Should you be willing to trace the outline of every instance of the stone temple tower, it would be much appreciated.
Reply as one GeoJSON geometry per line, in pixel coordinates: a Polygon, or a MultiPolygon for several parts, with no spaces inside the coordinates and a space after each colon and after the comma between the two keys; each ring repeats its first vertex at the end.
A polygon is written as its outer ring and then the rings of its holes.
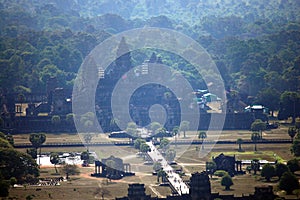
{"type": "Polygon", "coordinates": [[[191,178],[190,179],[190,191],[189,191],[192,200],[210,200],[211,198],[211,186],[208,174],[205,172],[200,172],[202,173],[197,172],[195,173],[193,173],[191,178]]]}

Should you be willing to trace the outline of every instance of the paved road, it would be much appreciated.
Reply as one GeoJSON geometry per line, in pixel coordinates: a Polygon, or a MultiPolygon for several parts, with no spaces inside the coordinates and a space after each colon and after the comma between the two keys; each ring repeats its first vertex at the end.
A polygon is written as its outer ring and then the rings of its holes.
{"type": "Polygon", "coordinates": [[[156,161],[161,163],[162,166],[164,171],[166,172],[167,176],[169,182],[177,192],[179,195],[183,194],[187,194],[189,193],[189,189],[187,185],[181,178],[173,169],[168,163],[167,161],[152,143],[153,142],[147,142],[147,143],[151,149],[151,152],[148,152],[148,154],[154,162],[156,161]]]}

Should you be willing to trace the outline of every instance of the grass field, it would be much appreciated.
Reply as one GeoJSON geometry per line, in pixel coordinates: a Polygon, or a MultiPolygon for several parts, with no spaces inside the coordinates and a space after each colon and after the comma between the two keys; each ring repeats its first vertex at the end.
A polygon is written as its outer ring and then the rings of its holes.
{"type": "MultiPolygon", "coordinates": [[[[96,178],[89,176],[95,169],[92,167],[80,167],[80,175],[76,176],[72,176],[71,181],[62,182],[60,186],[50,186],[36,187],[28,186],[25,188],[14,188],[10,190],[10,197],[17,199],[24,199],[29,195],[36,199],[102,199],[101,194],[104,194],[104,199],[113,199],[117,197],[127,196],[128,183],[144,183],[146,187],[146,193],[152,196],[165,196],[172,193],[169,187],[158,186],[156,176],[152,176],[152,166],[143,165],[143,159],[136,157],[137,150],[131,147],[121,147],[117,146],[107,147],[102,146],[89,149],[95,151],[100,158],[105,158],[112,155],[122,158],[125,163],[131,163],[132,170],[136,172],[136,176],[130,177],[126,177],[121,180],[109,182],[104,178],[96,178]]],[[[183,169],[187,176],[182,178],[188,180],[191,173],[205,170],[205,161],[210,161],[213,156],[217,156],[221,153],[228,155],[235,155],[237,160],[246,160],[259,159],[271,161],[279,160],[281,163],[293,158],[290,152],[290,144],[257,144],[258,152],[253,152],[254,147],[253,144],[242,144],[243,152],[238,152],[238,144],[231,145],[226,144],[211,146],[207,145],[203,151],[200,147],[196,150],[197,145],[176,145],[173,143],[170,147],[176,149],[177,154],[176,161],[183,169]]],[[[268,185],[273,185],[276,190],[277,178],[272,179],[271,183],[267,183],[258,175],[247,174],[233,177],[234,184],[229,191],[225,191],[220,182],[221,178],[215,177],[211,178],[212,192],[218,192],[221,194],[234,194],[237,196],[253,193],[255,186],[268,185]]],[[[80,142],[80,137],[76,134],[47,134],[47,142],[80,142]]],[[[238,138],[249,139],[251,131],[223,131],[219,138],[223,140],[235,140],[238,138]]],[[[266,139],[289,138],[286,127],[282,127],[271,131],[265,131],[264,136],[266,139]]],[[[41,152],[79,152],[87,149],[83,147],[73,148],[60,147],[62,148],[43,148],[41,152]]],[[[42,166],[41,171],[41,177],[52,177],[55,172],[53,166],[42,166]]],[[[14,135],[15,143],[21,143],[28,142],[29,135],[14,135]]],[[[106,135],[102,134],[93,138],[93,141],[101,141],[108,139],[106,135]]],[[[195,132],[187,132],[187,138],[190,139],[197,136],[195,132]]],[[[295,196],[291,196],[288,198],[295,198],[295,196]]]]}

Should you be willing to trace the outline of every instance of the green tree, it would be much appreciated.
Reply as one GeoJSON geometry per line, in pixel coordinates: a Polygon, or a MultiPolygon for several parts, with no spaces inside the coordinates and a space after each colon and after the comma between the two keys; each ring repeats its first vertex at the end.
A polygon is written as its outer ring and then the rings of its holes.
{"type": "Polygon", "coordinates": [[[35,148],[29,148],[31,149],[27,149],[26,152],[28,154],[34,159],[37,159],[37,149],[35,148]]]}
{"type": "Polygon", "coordinates": [[[159,147],[164,151],[166,151],[167,148],[168,150],[170,142],[168,139],[164,138],[160,140],[160,146],[159,147]]]}
{"type": "Polygon", "coordinates": [[[168,149],[166,152],[166,153],[165,157],[168,162],[170,162],[174,161],[174,160],[176,156],[176,151],[173,149],[168,149]]]}
{"type": "Polygon", "coordinates": [[[288,132],[288,134],[291,138],[293,142],[293,140],[294,138],[297,132],[297,131],[296,127],[289,127],[288,132]]]}
{"type": "Polygon", "coordinates": [[[156,131],[160,128],[162,128],[162,125],[158,122],[153,122],[150,124],[150,128],[152,132],[152,134],[156,134],[156,131]]]}
{"type": "Polygon", "coordinates": [[[0,138],[0,148],[13,148],[13,147],[6,139],[0,138]]]}
{"type": "Polygon", "coordinates": [[[294,173],[296,171],[300,170],[300,167],[299,160],[296,158],[293,159],[288,161],[287,164],[288,167],[291,172],[294,173]]]}
{"type": "Polygon", "coordinates": [[[56,153],[52,152],[50,155],[50,162],[54,165],[56,173],[57,174],[58,173],[56,165],[58,164],[60,160],[59,157],[58,153],[56,153]]]}
{"type": "Polygon", "coordinates": [[[85,142],[85,145],[87,145],[87,149],[89,149],[89,146],[91,142],[94,135],[95,134],[88,133],[84,133],[83,138],[85,142]]]}
{"type": "Polygon", "coordinates": [[[180,127],[180,132],[181,130],[184,134],[184,139],[186,136],[186,131],[188,131],[190,127],[189,128],[190,122],[186,121],[181,121],[180,125],[179,129],[180,127]]]}
{"type": "Polygon", "coordinates": [[[15,177],[19,183],[24,183],[25,180],[26,182],[26,177],[29,176],[38,177],[39,175],[39,171],[38,166],[33,158],[27,154],[22,152],[20,152],[12,148],[2,149],[0,147],[0,157],[1,163],[0,170],[4,180],[8,180],[13,177],[15,177]]]}
{"type": "Polygon", "coordinates": [[[251,125],[251,130],[255,132],[257,132],[257,130],[260,134],[260,139],[264,138],[262,136],[262,131],[266,130],[266,123],[259,119],[256,119],[251,125]]]}
{"type": "Polygon", "coordinates": [[[157,131],[156,137],[162,138],[166,136],[167,132],[167,130],[163,127],[162,127],[158,129],[157,129],[156,133],[157,131]]]}
{"type": "Polygon", "coordinates": [[[146,153],[150,151],[151,150],[149,146],[150,145],[145,144],[147,143],[142,143],[140,146],[140,150],[143,154],[144,155],[144,159],[145,159],[146,153]]]}
{"type": "Polygon", "coordinates": [[[134,148],[140,150],[140,148],[141,144],[146,142],[146,141],[140,138],[139,138],[135,140],[134,143],[134,148]]]}
{"type": "Polygon", "coordinates": [[[276,172],[275,174],[275,167],[271,165],[268,163],[264,165],[261,172],[261,176],[264,177],[265,177],[266,181],[270,182],[270,180],[274,175],[275,177],[276,172]]]}
{"type": "MultiPolygon", "coordinates": [[[[278,110],[279,108],[280,97],[280,93],[274,88],[266,88],[268,89],[263,89],[260,91],[259,92],[257,96],[258,99],[257,100],[258,103],[263,105],[270,109],[271,113],[271,117],[272,116],[274,115],[274,111],[278,110]]],[[[276,81],[278,82],[278,78],[276,81]]]]}
{"type": "Polygon", "coordinates": [[[221,185],[224,186],[225,186],[225,190],[230,190],[230,188],[233,184],[232,178],[228,175],[226,175],[222,177],[221,181],[221,185]]]}
{"type": "Polygon", "coordinates": [[[236,142],[239,146],[239,147],[238,151],[241,152],[242,151],[242,147],[241,146],[243,143],[243,139],[242,138],[238,138],[236,142]]]}
{"type": "Polygon", "coordinates": [[[295,189],[299,189],[299,184],[298,180],[296,176],[290,172],[285,172],[281,177],[279,183],[279,189],[284,190],[288,193],[286,194],[292,194],[292,193],[295,189]]]}
{"type": "Polygon", "coordinates": [[[251,135],[251,140],[253,141],[254,145],[254,151],[257,151],[257,141],[260,140],[260,134],[257,132],[253,132],[251,135]]]}
{"type": "Polygon", "coordinates": [[[288,166],[282,163],[276,163],[275,168],[276,176],[278,176],[279,180],[283,174],[284,173],[289,171],[289,170],[288,166]]]}
{"type": "Polygon", "coordinates": [[[62,172],[66,174],[66,179],[69,179],[69,176],[72,175],[78,175],[80,172],[78,169],[77,165],[71,164],[65,164],[62,169],[62,172]]]}
{"type": "Polygon", "coordinates": [[[293,153],[295,157],[296,155],[296,157],[300,156],[300,139],[296,138],[298,139],[294,139],[294,140],[291,147],[291,153],[293,153]]]}
{"type": "Polygon", "coordinates": [[[208,138],[207,137],[207,136],[206,132],[202,131],[200,131],[198,135],[198,138],[201,139],[202,143],[201,142],[202,146],[202,149],[204,149],[204,139],[208,138]]]}
{"type": "Polygon", "coordinates": [[[296,92],[286,91],[280,95],[280,107],[278,115],[278,119],[287,119],[288,117],[292,117],[292,124],[294,124],[297,116],[298,118],[300,115],[300,106],[299,108],[300,102],[300,95],[296,92]]]}
{"type": "Polygon", "coordinates": [[[4,139],[5,140],[12,146],[14,145],[14,139],[12,135],[10,134],[5,134],[2,132],[0,132],[0,138],[4,139]]]}
{"type": "Polygon", "coordinates": [[[173,126],[172,135],[174,136],[175,140],[175,146],[177,146],[177,136],[179,133],[179,126],[175,126],[174,128],[173,126]]]}
{"type": "Polygon", "coordinates": [[[162,164],[159,162],[154,162],[153,166],[153,170],[156,172],[157,172],[162,168],[162,164]]]}
{"type": "Polygon", "coordinates": [[[133,136],[137,136],[137,126],[135,122],[129,122],[127,126],[126,131],[129,135],[133,136]]]}
{"type": "Polygon", "coordinates": [[[41,151],[42,145],[46,140],[46,135],[43,133],[34,133],[30,134],[29,140],[34,148],[36,148],[36,151],[39,147],[39,165],[40,163],[41,151]]]}
{"type": "Polygon", "coordinates": [[[9,196],[9,192],[10,184],[8,180],[6,180],[0,179],[0,197],[7,197],[9,196]]]}

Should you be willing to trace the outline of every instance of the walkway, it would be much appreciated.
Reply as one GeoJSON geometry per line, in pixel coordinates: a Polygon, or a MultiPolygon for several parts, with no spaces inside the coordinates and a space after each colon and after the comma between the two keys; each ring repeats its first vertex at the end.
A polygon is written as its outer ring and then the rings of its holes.
{"type": "Polygon", "coordinates": [[[189,193],[189,188],[186,183],[182,181],[181,177],[176,173],[175,172],[171,166],[169,165],[167,161],[152,143],[153,142],[147,142],[147,146],[148,144],[152,152],[148,152],[148,154],[154,162],[160,162],[163,168],[167,175],[167,178],[169,182],[177,192],[180,195],[189,193]]]}

